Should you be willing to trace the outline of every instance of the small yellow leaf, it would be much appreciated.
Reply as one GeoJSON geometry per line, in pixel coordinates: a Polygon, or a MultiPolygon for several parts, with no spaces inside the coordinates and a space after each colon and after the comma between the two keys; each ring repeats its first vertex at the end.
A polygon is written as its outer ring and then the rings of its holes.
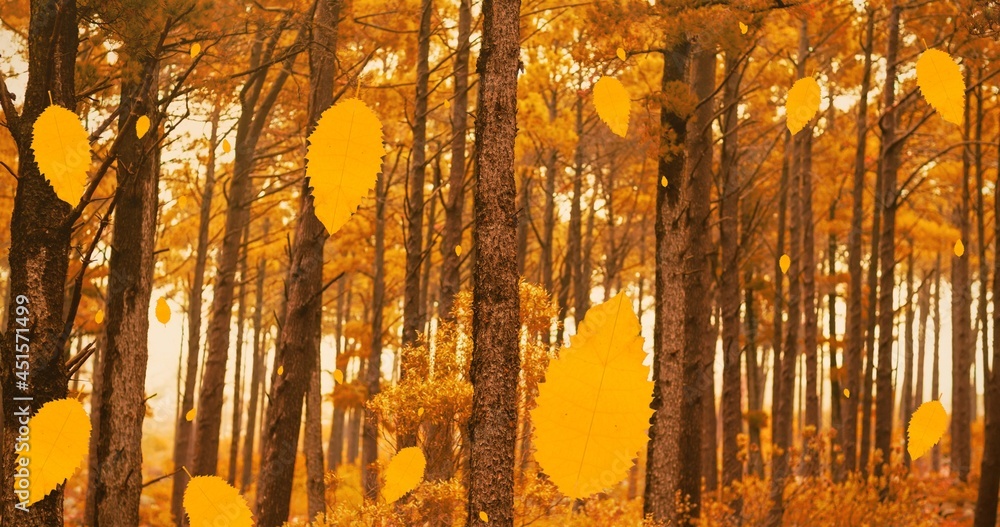
{"type": "Polygon", "coordinates": [[[627,57],[625,50],[623,48],[619,47],[618,49],[617,47],[616,54],[617,56],[620,60],[625,61],[627,57]]]}
{"type": "Polygon", "coordinates": [[[479,515],[480,520],[484,522],[488,522],[489,520],[487,513],[485,511],[481,511],[480,510],[479,515]]]}
{"type": "Polygon", "coordinates": [[[385,484],[382,491],[383,496],[387,504],[393,503],[416,487],[423,479],[426,466],[426,459],[420,447],[408,447],[399,451],[390,462],[385,471],[385,484]]]}
{"type": "Polygon", "coordinates": [[[779,260],[779,265],[782,273],[787,273],[791,263],[791,259],[787,254],[783,254],[779,260]]]}
{"type": "Polygon", "coordinates": [[[88,134],[75,113],[58,105],[50,105],[42,112],[34,123],[31,147],[40,172],[50,181],[59,199],[75,205],[82,197],[88,178],[88,173],[91,163],[91,152],[88,134]]]}
{"type": "Polygon", "coordinates": [[[196,42],[191,45],[190,50],[190,54],[191,58],[194,58],[201,53],[201,47],[200,43],[196,42]]]}
{"type": "Polygon", "coordinates": [[[155,312],[157,320],[163,324],[167,324],[170,320],[171,316],[171,310],[167,302],[165,297],[160,297],[157,301],[155,312]]]}
{"type": "Polygon", "coordinates": [[[965,82],[959,66],[948,53],[935,49],[929,49],[922,53],[916,64],[917,83],[924,98],[942,117],[946,121],[958,125],[963,124],[965,100],[965,82]]]}
{"type": "Polygon", "coordinates": [[[936,444],[940,441],[948,425],[948,416],[940,401],[933,400],[924,403],[915,411],[909,422],[907,437],[907,450],[912,460],[918,459],[925,454],[936,444]]]}
{"type": "Polygon", "coordinates": [[[653,389],[649,376],[649,367],[643,364],[645,356],[639,321],[632,308],[632,303],[624,292],[619,292],[614,298],[589,310],[570,344],[549,364],[544,383],[540,384],[536,407],[531,411],[537,462],[562,493],[571,498],[585,498],[625,479],[637,453],[646,445],[653,389]]]}
{"type": "Polygon", "coordinates": [[[141,115],[137,120],[135,125],[136,135],[140,139],[146,134],[150,127],[150,121],[147,115],[141,115]]]}
{"type": "Polygon", "coordinates": [[[661,186],[663,187],[667,187],[669,183],[667,178],[664,176],[662,176],[660,182],[661,186]]]}
{"type": "Polygon", "coordinates": [[[100,324],[104,321],[105,315],[104,310],[100,308],[95,315],[94,319],[95,323],[100,324]]]}
{"type": "Polygon", "coordinates": [[[222,149],[224,153],[227,153],[231,151],[231,145],[228,139],[223,139],[222,144],[222,149]]]}
{"type": "Polygon", "coordinates": [[[75,399],[60,399],[51,401],[42,406],[36,414],[29,419],[27,426],[30,431],[27,448],[19,454],[15,467],[24,467],[29,474],[27,479],[19,478],[15,472],[14,484],[15,490],[28,490],[28,505],[38,502],[74,474],[87,456],[91,430],[90,418],[79,401],[75,399]]]}
{"type": "Polygon", "coordinates": [[[185,419],[189,422],[190,422],[194,421],[197,412],[196,408],[192,407],[185,415],[185,419]]]}
{"type": "Polygon", "coordinates": [[[739,27],[741,34],[745,35],[748,31],[748,26],[742,22],[739,22],[739,27]]]}
{"type": "Polygon", "coordinates": [[[622,137],[626,137],[629,121],[631,99],[627,91],[618,79],[606,76],[599,79],[593,88],[593,97],[595,108],[599,117],[610,127],[613,133],[622,137]]]}
{"type": "Polygon", "coordinates": [[[462,248],[460,245],[456,245],[455,250],[455,254],[460,257],[462,253],[462,248]]]}
{"type": "Polygon", "coordinates": [[[797,80],[787,94],[786,105],[786,124],[789,130],[793,135],[798,133],[809,123],[820,108],[821,98],[821,90],[816,80],[810,76],[797,80]]]}
{"type": "Polygon", "coordinates": [[[845,398],[850,398],[850,390],[846,388],[843,391],[845,398]]]}
{"type": "Polygon", "coordinates": [[[284,369],[283,365],[281,365],[278,367],[277,374],[279,376],[283,375],[284,369]]]}
{"type": "Polygon", "coordinates": [[[450,109],[451,105],[450,100],[446,99],[445,100],[443,104],[443,105],[445,109],[450,109]]]}
{"type": "Polygon", "coordinates": [[[961,239],[956,241],[954,248],[954,253],[957,257],[961,257],[964,255],[965,249],[964,245],[961,239]]]}
{"type": "Polygon", "coordinates": [[[333,371],[333,377],[336,384],[342,384],[344,381],[344,375],[342,371],[338,369],[333,371]]]}
{"type": "Polygon", "coordinates": [[[419,407],[421,408],[418,408],[418,417],[419,417],[423,416],[424,412],[425,412],[423,407],[419,407]]]}
{"type": "Polygon", "coordinates": [[[190,527],[213,527],[221,525],[228,527],[252,527],[254,523],[252,514],[244,497],[223,479],[216,476],[197,476],[190,480],[185,490],[183,498],[183,507],[190,521],[190,527]]]}
{"type": "Polygon", "coordinates": [[[315,214],[331,235],[335,234],[357,210],[363,200],[375,186],[384,154],[382,123],[374,112],[359,99],[351,98],[339,102],[324,112],[308,140],[307,158],[307,174],[313,187],[315,214]]]}
{"type": "Polygon", "coordinates": [[[186,195],[182,195],[177,198],[177,205],[180,209],[184,209],[187,207],[188,203],[188,199],[186,195]]]}

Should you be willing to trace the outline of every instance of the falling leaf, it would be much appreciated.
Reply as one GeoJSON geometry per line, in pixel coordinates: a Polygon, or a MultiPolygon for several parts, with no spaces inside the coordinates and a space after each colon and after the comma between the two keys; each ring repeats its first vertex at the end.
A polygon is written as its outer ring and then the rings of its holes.
{"type": "Polygon", "coordinates": [[[957,257],[961,257],[964,255],[965,249],[964,245],[961,239],[956,241],[954,248],[954,253],[957,257]]]}
{"type": "Polygon", "coordinates": [[[445,109],[450,109],[451,105],[449,100],[447,99],[446,98],[443,104],[443,105],[445,109]]]}
{"type": "Polygon", "coordinates": [[[194,58],[201,53],[201,47],[200,43],[196,42],[191,45],[190,50],[190,54],[191,58],[194,58]]]}
{"type": "Polygon", "coordinates": [[[661,176],[661,178],[660,183],[662,187],[667,187],[669,183],[667,178],[665,177],[667,176],[661,176]]]}
{"type": "Polygon", "coordinates": [[[283,365],[281,365],[278,367],[277,374],[279,376],[283,375],[284,369],[283,365]]]}
{"type": "Polygon", "coordinates": [[[614,298],[590,309],[571,342],[549,366],[539,390],[536,408],[531,411],[537,462],[562,493],[571,498],[584,498],[600,491],[625,478],[637,453],[647,442],[647,431],[651,414],[652,384],[648,379],[650,369],[642,363],[645,357],[639,321],[632,309],[632,302],[624,292],[619,292],[614,298]]]}
{"type": "Polygon", "coordinates": [[[623,48],[619,47],[618,49],[617,47],[616,54],[617,56],[620,60],[625,61],[627,57],[626,54],[625,50],[623,48]]]}
{"type": "Polygon", "coordinates": [[[745,35],[748,31],[748,26],[742,22],[739,22],[739,27],[741,34],[745,35]]]}
{"type": "Polygon", "coordinates": [[[850,398],[850,390],[846,388],[843,391],[845,398],[850,398]]]}
{"type": "Polygon", "coordinates": [[[595,108],[599,116],[611,129],[613,133],[622,137],[626,137],[629,121],[630,105],[631,101],[628,93],[622,84],[618,79],[604,76],[599,79],[593,88],[593,96],[595,108]]]}
{"type": "Polygon", "coordinates": [[[782,273],[787,273],[791,263],[791,259],[787,254],[783,254],[779,259],[779,265],[782,273]]]}
{"type": "Polygon", "coordinates": [[[340,102],[323,112],[315,129],[310,136],[307,154],[307,173],[314,188],[314,204],[316,215],[331,235],[338,231],[358,208],[362,201],[374,187],[381,167],[384,154],[382,125],[375,113],[360,100],[352,98],[340,102]]]}
{"type": "Polygon", "coordinates": [[[222,525],[229,527],[252,527],[254,520],[245,498],[222,478],[215,476],[196,476],[189,481],[183,496],[183,506],[190,522],[190,527],[212,527],[222,525]]]}
{"type": "Polygon", "coordinates": [[[191,408],[185,415],[185,419],[189,422],[191,422],[195,420],[196,414],[197,413],[196,408],[191,408]]]}
{"type": "Polygon", "coordinates": [[[150,119],[145,115],[141,115],[137,120],[135,125],[136,135],[140,139],[146,134],[150,127],[150,119]]]}
{"type": "Polygon", "coordinates": [[[916,64],[917,82],[921,92],[925,99],[942,117],[946,121],[958,125],[963,123],[965,99],[965,83],[959,66],[948,53],[935,49],[929,49],[922,53],[916,64]]]}
{"type": "Polygon", "coordinates": [[[186,195],[182,195],[177,198],[177,206],[182,209],[186,208],[188,203],[188,199],[186,195]]]}
{"type": "Polygon", "coordinates": [[[399,451],[390,462],[385,471],[385,484],[382,491],[383,496],[387,504],[393,503],[416,487],[423,479],[426,466],[426,459],[420,447],[408,447],[399,451]]]}
{"type": "Polygon", "coordinates": [[[417,411],[418,417],[419,417],[423,416],[424,412],[424,408],[423,407],[419,407],[421,408],[418,408],[418,413],[417,411]]]}
{"type": "Polygon", "coordinates": [[[342,371],[338,369],[333,371],[333,377],[336,384],[342,384],[344,381],[344,375],[342,371]]]}
{"type": "Polygon", "coordinates": [[[812,119],[819,109],[821,101],[821,90],[816,80],[810,76],[797,80],[787,94],[786,105],[786,124],[790,132],[794,135],[803,129],[812,119]]]}
{"type": "Polygon", "coordinates": [[[460,245],[456,245],[455,250],[455,254],[460,257],[462,253],[462,248],[460,245]]]}
{"type": "Polygon", "coordinates": [[[229,153],[231,150],[231,145],[228,139],[223,139],[222,144],[222,149],[224,153],[229,153]]]}
{"type": "Polygon", "coordinates": [[[31,147],[40,172],[50,181],[59,199],[75,205],[82,196],[88,179],[87,175],[91,164],[91,153],[88,134],[75,113],[58,105],[49,105],[39,116],[35,122],[31,147]]]}
{"type": "Polygon", "coordinates": [[[907,437],[907,450],[912,460],[918,459],[925,454],[936,444],[940,441],[948,425],[948,416],[940,401],[933,400],[924,403],[914,412],[909,422],[907,437]]]}
{"type": "Polygon", "coordinates": [[[166,297],[160,297],[157,301],[155,312],[156,317],[158,321],[165,325],[170,321],[171,315],[171,311],[169,305],[167,304],[166,297]]]}
{"type": "MultiPolygon", "coordinates": [[[[22,458],[26,459],[28,473],[28,505],[34,504],[42,499],[76,472],[87,456],[91,430],[90,418],[79,401],[75,399],[60,399],[48,402],[33,416],[29,419],[27,426],[30,432],[27,449],[20,453],[16,466],[21,467],[22,458]]],[[[15,478],[15,489],[21,489],[17,482],[21,478],[15,478]]]]}
{"type": "Polygon", "coordinates": [[[100,308],[95,315],[94,319],[95,323],[99,324],[103,323],[105,316],[104,310],[100,308]]]}
{"type": "Polygon", "coordinates": [[[481,511],[480,510],[479,515],[480,520],[484,522],[488,522],[489,521],[487,513],[485,511],[481,511]]]}

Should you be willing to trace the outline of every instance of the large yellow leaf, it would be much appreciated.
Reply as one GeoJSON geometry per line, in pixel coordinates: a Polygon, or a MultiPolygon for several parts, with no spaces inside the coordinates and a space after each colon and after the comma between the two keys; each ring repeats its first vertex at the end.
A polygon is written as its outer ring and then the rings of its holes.
{"type": "Polygon", "coordinates": [[[916,64],[917,82],[922,94],[927,102],[947,121],[959,125],[963,123],[965,99],[965,83],[960,68],[948,53],[935,49],[929,49],[922,53],[916,64]]]}
{"type": "Polygon", "coordinates": [[[610,127],[613,133],[622,137],[626,136],[629,122],[630,106],[630,97],[626,89],[618,79],[611,77],[601,77],[593,87],[594,105],[599,117],[610,127]]]}
{"type": "Polygon", "coordinates": [[[224,480],[216,476],[199,476],[191,479],[186,488],[183,498],[183,505],[190,522],[190,527],[213,527],[221,525],[228,527],[253,527],[253,520],[251,512],[244,497],[224,480]]]}
{"type": "Polygon", "coordinates": [[[74,112],[57,105],[50,105],[38,116],[33,129],[32,149],[41,174],[49,180],[60,199],[74,205],[80,200],[85,188],[91,163],[91,152],[87,132],[74,112]]]}
{"type": "Polygon", "coordinates": [[[620,292],[613,299],[590,309],[571,342],[548,367],[545,382],[540,385],[536,408],[531,412],[534,429],[535,456],[542,469],[565,495],[574,498],[583,498],[616,484],[625,478],[637,454],[647,443],[647,431],[651,414],[652,384],[648,379],[649,368],[643,365],[644,356],[640,325],[627,294],[620,292]]]}
{"type": "Polygon", "coordinates": [[[315,214],[331,235],[337,232],[349,219],[375,185],[381,166],[384,154],[382,125],[375,113],[360,100],[351,98],[340,102],[325,111],[310,136],[307,154],[307,172],[313,189],[315,214]]]}
{"type": "Polygon", "coordinates": [[[908,428],[907,450],[912,460],[918,459],[925,454],[936,444],[940,441],[948,425],[948,416],[940,401],[932,400],[922,404],[911,417],[908,428]]]}
{"type": "Polygon", "coordinates": [[[426,466],[425,456],[419,447],[409,447],[401,450],[393,457],[385,471],[385,483],[382,493],[386,503],[393,503],[416,487],[423,479],[426,466]]]}
{"type": "Polygon", "coordinates": [[[171,316],[171,310],[166,300],[166,298],[161,296],[157,301],[155,309],[155,315],[158,321],[163,324],[167,324],[170,320],[171,316]]]}
{"type": "Polygon", "coordinates": [[[47,402],[28,422],[29,437],[27,450],[19,453],[16,467],[20,470],[27,462],[28,480],[15,477],[15,491],[29,490],[28,504],[34,504],[43,498],[74,474],[86,458],[91,431],[90,419],[80,402],[75,399],[62,399],[47,402]]]}
{"type": "Polygon", "coordinates": [[[795,82],[787,94],[786,105],[786,124],[790,132],[794,135],[803,129],[812,119],[819,109],[821,101],[821,90],[816,80],[811,77],[805,77],[795,82]]]}

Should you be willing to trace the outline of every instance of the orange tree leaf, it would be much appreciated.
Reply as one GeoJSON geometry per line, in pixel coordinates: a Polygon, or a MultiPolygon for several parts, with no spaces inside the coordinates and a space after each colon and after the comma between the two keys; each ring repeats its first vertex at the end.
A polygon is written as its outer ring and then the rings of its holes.
{"type": "Polygon", "coordinates": [[[946,121],[958,125],[963,124],[965,99],[965,83],[960,68],[948,53],[935,49],[929,49],[922,53],[916,64],[917,82],[921,92],[925,99],[942,117],[946,121]]]}
{"type": "MultiPolygon", "coordinates": [[[[29,420],[28,425],[30,432],[27,449],[19,454],[16,466],[21,467],[23,463],[27,463],[29,490],[28,504],[34,504],[42,499],[76,472],[86,458],[91,432],[90,418],[79,401],[75,399],[61,399],[48,402],[29,420]]],[[[15,480],[15,490],[23,490],[15,480]]]]}
{"type": "Polygon", "coordinates": [[[599,117],[610,127],[613,133],[622,137],[626,136],[628,129],[631,99],[627,91],[618,79],[611,77],[601,77],[594,86],[593,93],[594,105],[599,117]]]}
{"type": "Polygon", "coordinates": [[[915,411],[910,420],[907,435],[907,450],[912,460],[918,459],[925,454],[936,444],[940,441],[948,425],[948,416],[940,401],[933,400],[924,403],[915,411]]]}
{"type": "Polygon", "coordinates": [[[382,491],[383,496],[387,503],[391,504],[415,488],[423,479],[426,466],[426,459],[420,447],[409,447],[401,450],[393,457],[385,471],[385,484],[382,491]]]}
{"type": "Polygon", "coordinates": [[[88,134],[75,113],[58,105],[49,105],[39,116],[34,124],[32,144],[35,160],[42,175],[49,179],[59,199],[75,205],[83,195],[91,162],[91,153],[88,134]]]}
{"type": "Polygon", "coordinates": [[[794,135],[803,129],[812,119],[819,110],[821,101],[821,90],[815,79],[811,77],[805,77],[795,82],[787,94],[786,105],[786,124],[790,132],[794,135]]]}

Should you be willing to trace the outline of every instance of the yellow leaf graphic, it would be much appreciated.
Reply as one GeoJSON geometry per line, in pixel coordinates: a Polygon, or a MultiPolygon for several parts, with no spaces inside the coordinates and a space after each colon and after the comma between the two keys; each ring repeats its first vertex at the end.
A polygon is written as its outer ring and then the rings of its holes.
{"type": "Polygon", "coordinates": [[[460,245],[456,245],[455,250],[455,254],[460,257],[462,253],[462,248],[460,245]]]}
{"type": "Polygon", "coordinates": [[[60,106],[50,105],[43,111],[35,122],[33,130],[32,149],[41,174],[50,181],[58,197],[62,200],[75,205],[82,196],[88,177],[88,173],[91,163],[91,152],[87,132],[74,112],[60,106]]]}
{"type": "Polygon", "coordinates": [[[399,451],[390,462],[385,471],[385,484],[381,493],[388,504],[393,503],[416,487],[423,479],[426,466],[425,456],[419,447],[408,447],[399,451]]]}
{"type": "Polygon", "coordinates": [[[183,506],[190,521],[190,527],[212,527],[222,525],[229,527],[253,527],[253,517],[245,499],[235,488],[231,486],[223,479],[216,476],[199,476],[191,479],[186,488],[183,498],[183,506]]]}
{"type": "Polygon", "coordinates": [[[190,422],[194,421],[197,411],[196,413],[196,408],[192,408],[186,413],[185,418],[188,422],[190,422]]]}
{"type": "Polygon", "coordinates": [[[946,121],[958,125],[963,123],[965,99],[965,83],[960,68],[948,53],[935,49],[929,49],[922,53],[916,64],[917,82],[921,92],[925,99],[942,117],[946,121]]]}
{"type": "Polygon", "coordinates": [[[171,310],[167,302],[165,297],[160,297],[157,301],[155,313],[157,320],[163,324],[167,324],[171,317],[171,310]]]}
{"type": "Polygon", "coordinates": [[[145,115],[141,115],[137,120],[135,126],[136,133],[137,137],[141,139],[147,132],[150,127],[150,119],[145,115]]]}
{"type": "Polygon", "coordinates": [[[28,474],[27,479],[19,478],[15,472],[14,485],[15,491],[27,492],[27,499],[29,506],[39,501],[74,474],[86,458],[91,432],[90,418],[79,401],[75,399],[61,399],[48,402],[29,420],[28,427],[30,431],[29,448],[19,454],[16,467],[25,468],[28,474]]]}
{"type": "Polygon", "coordinates": [[[626,477],[636,455],[647,443],[647,431],[651,414],[652,384],[648,379],[649,368],[642,363],[645,357],[640,325],[627,295],[620,291],[614,298],[590,309],[568,348],[563,348],[559,357],[550,363],[544,384],[540,384],[536,408],[531,411],[537,462],[561,492],[571,498],[583,498],[599,492],[626,477]]]}
{"type": "Polygon", "coordinates": [[[846,398],[850,398],[850,390],[846,388],[843,391],[843,393],[846,398]]]}
{"type": "Polygon", "coordinates": [[[786,125],[791,133],[796,134],[804,128],[812,119],[819,109],[821,101],[821,90],[815,79],[810,76],[797,80],[787,94],[786,105],[786,125]]]}
{"type": "Polygon", "coordinates": [[[667,187],[669,183],[666,177],[664,176],[662,176],[660,182],[661,186],[666,187],[667,187]]]}
{"type": "Polygon", "coordinates": [[[95,323],[100,324],[104,321],[105,315],[103,309],[97,311],[94,318],[95,323]]]}
{"type": "Polygon", "coordinates": [[[625,61],[627,57],[625,50],[623,48],[619,47],[616,51],[616,55],[620,60],[625,61]]]}
{"type": "Polygon", "coordinates": [[[196,42],[191,45],[190,50],[190,54],[191,58],[194,58],[201,53],[201,47],[200,43],[196,42]]]}
{"type": "Polygon", "coordinates": [[[957,257],[961,257],[964,255],[965,249],[964,245],[961,239],[956,241],[954,248],[954,253],[957,257]]]}
{"type": "Polygon", "coordinates": [[[745,35],[748,31],[748,26],[742,22],[739,22],[739,27],[741,34],[745,35]]]}
{"type": "Polygon", "coordinates": [[[344,381],[344,376],[342,371],[338,369],[333,371],[333,376],[334,380],[336,384],[342,384],[344,381]]]}
{"type": "Polygon", "coordinates": [[[613,133],[622,137],[626,136],[629,122],[630,104],[630,96],[620,81],[612,77],[601,77],[593,87],[593,97],[595,108],[599,116],[611,129],[613,133]]]}
{"type": "Polygon", "coordinates": [[[787,273],[791,263],[791,259],[787,254],[783,254],[779,259],[779,265],[782,273],[787,273]]]}
{"type": "Polygon", "coordinates": [[[277,374],[279,376],[283,375],[284,369],[283,365],[281,365],[278,367],[277,374]]]}
{"type": "Polygon", "coordinates": [[[489,520],[487,513],[484,511],[480,511],[479,513],[479,517],[481,521],[488,522],[489,520]]]}
{"type": "Polygon", "coordinates": [[[424,412],[425,412],[423,407],[419,407],[421,408],[418,408],[418,417],[421,416],[423,416],[424,412]]]}
{"type": "Polygon", "coordinates": [[[227,153],[231,151],[231,145],[228,139],[223,139],[222,144],[222,148],[224,153],[227,153]]]}
{"type": "Polygon", "coordinates": [[[948,416],[940,401],[933,400],[924,403],[915,411],[910,420],[907,435],[907,450],[912,460],[918,459],[925,454],[936,444],[940,441],[948,425],[948,416]]]}
{"type": "Polygon", "coordinates": [[[309,137],[307,156],[307,174],[313,187],[315,213],[331,235],[335,234],[349,219],[375,185],[381,166],[384,154],[382,125],[375,113],[360,100],[352,98],[339,102],[323,113],[315,129],[309,137]]]}

